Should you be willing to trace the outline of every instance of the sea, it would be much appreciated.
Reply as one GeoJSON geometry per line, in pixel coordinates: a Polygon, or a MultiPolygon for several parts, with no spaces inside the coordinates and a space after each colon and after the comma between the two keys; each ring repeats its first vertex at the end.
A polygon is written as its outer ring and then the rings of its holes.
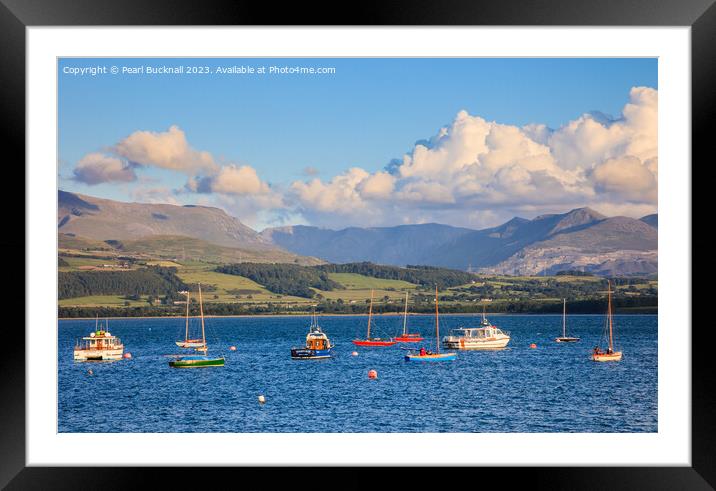
{"type": "MultiPolygon", "coordinates": [[[[351,340],[366,337],[367,316],[319,316],[317,321],[335,345],[333,358],[325,360],[291,360],[290,348],[303,345],[311,321],[309,316],[210,317],[205,319],[209,356],[225,356],[225,366],[188,369],[170,368],[168,363],[183,351],[174,342],[184,338],[185,318],[154,318],[108,319],[109,332],[121,338],[131,359],[109,362],[74,362],[72,353],[75,340],[94,331],[95,319],[58,321],[58,432],[63,433],[99,432],[140,433],[188,432],[257,433],[442,433],[524,432],[630,433],[657,432],[658,344],[657,315],[614,315],[615,348],[624,352],[621,362],[595,363],[589,357],[595,345],[606,346],[604,315],[574,315],[567,318],[568,334],[582,338],[577,343],[555,343],[562,330],[562,315],[488,315],[490,322],[512,335],[508,348],[498,351],[459,351],[455,361],[428,363],[405,362],[404,357],[408,346],[422,346],[436,350],[434,316],[412,314],[407,320],[408,330],[426,336],[422,343],[377,347],[356,347],[351,340]],[[375,380],[367,377],[370,370],[378,372],[375,380]]],[[[393,336],[402,332],[403,318],[399,315],[372,316],[372,336],[393,336]]],[[[440,337],[453,328],[479,325],[480,316],[440,315],[440,337]]],[[[191,319],[192,335],[199,329],[199,319],[191,319]]]]}

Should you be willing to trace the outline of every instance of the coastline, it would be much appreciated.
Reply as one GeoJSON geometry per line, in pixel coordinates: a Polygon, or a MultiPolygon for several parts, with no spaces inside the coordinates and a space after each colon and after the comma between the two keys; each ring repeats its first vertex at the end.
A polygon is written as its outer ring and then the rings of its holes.
{"type": "MultiPolygon", "coordinates": [[[[298,318],[305,317],[310,318],[312,314],[306,313],[304,314],[252,314],[230,315],[204,315],[204,319],[213,318],[252,318],[261,317],[284,318],[298,318]]],[[[486,312],[486,316],[552,316],[561,317],[562,313],[526,313],[528,312],[514,313],[486,312]]],[[[185,319],[185,316],[117,316],[115,317],[104,317],[108,319],[185,319]]],[[[316,314],[317,317],[367,317],[368,313],[362,314],[337,314],[316,314]]],[[[449,313],[439,314],[442,316],[458,316],[460,317],[481,316],[482,312],[477,313],[449,313]]],[[[94,317],[58,317],[57,321],[86,320],[94,320],[94,317]]],[[[614,315],[645,316],[657,316],[659,312],[649,313],[614,313],[614,315]]],[[[381,317],[398,316],[402,317],[402,313],[373,313],[373,317],[381,317]]],[[[576,313],[569,316],[603,316],[605,313],[576,313]]],[[[409,314],[409,317],[434,317],[434,314],[420,313],[409,314]]]]}

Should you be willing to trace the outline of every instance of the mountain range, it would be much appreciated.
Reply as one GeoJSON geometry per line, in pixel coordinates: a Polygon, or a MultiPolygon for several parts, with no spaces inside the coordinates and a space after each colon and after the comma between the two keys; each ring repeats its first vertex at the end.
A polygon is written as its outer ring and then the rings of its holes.
{"type": "Polygon", "coordinates": [[[639,220],[627,217],[607,217],[589,208],[579,208],[563,214],[542,215],[531,220],[516,217],[499,226],[481,230],[476,230],[437,224],[406,225],[393,227],[353,228],[330,230],[307,226],[296,226],[269,228],[260,233],[264,238],[294,253],[314,256],[336,263],[363,261],[398,265],[421,264],[498,274],[552,274],[558,271],[574,269],[599,274],[649,274],[657,272],[658,231],[656,227],[657,215],[650,215],[639,220]]]}
{"type": "Polygon", "coordinates": [[[182,250],[210,250],[210,257],[218,261],[245,258],[252,261],[314,264],[324,261],[339,263],[367,261],[402,266],[409,264],[439,266],[485,273],[522,275],[549,274],[572,269],[606,275],[649,274],[658,272],[658,214],[650,215],[637,219],[619,216],[607,217],[589,208],[578,208],[562,214],[542,215],[530,220],[516,217],[499,226],[478,230],[435,223],[335,230],[303,225],[269,228],[259,233],[218,208],[184,205],[127,203],[58,191],[58,230],[64,243],[106,243],[120,250],[148,251],[154,247],[178,253],[179,243],[182,250]]]}
{"type": "Polygon", "coordinates": [[[58,191],[58,218],[59,248],[86,249],[110,248],[120,253],[151,255],[158,257],[179,257],[215,262],[280,262],[310,265],[324,263],[316,258],[299,256],[267,241],[255,231],[219,208],[189,205],[127,203],[67,192],[58,191]]]}

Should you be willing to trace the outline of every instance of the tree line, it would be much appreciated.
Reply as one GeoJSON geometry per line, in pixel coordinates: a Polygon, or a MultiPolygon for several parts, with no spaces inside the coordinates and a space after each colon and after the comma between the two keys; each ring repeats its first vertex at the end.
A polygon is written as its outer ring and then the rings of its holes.
{"type": "MultiPolygon", "coordinates": [[[[165,307],[157,306],[115,307],[58,307],[58,315],[61,318],[128,317],[182,317],[185,312],[182,306],[169,305],[165,307]]],[[[268,302],[264,304],[212,303],[204,304],[204,314],[210,316],[293,314],[305,314],[309,312],[308,305],[285,304],[268,302]]],[[[507,301],[509,302],[493,302],[487,306],[487,310],[492,313],[537,314],[560,314],[562,310],[562,302],[507,301]]],[[[656,296],[619,298],[613,300],[614,313],[649,313],[654,314],[658,312],[658,300],[656,296]]],[[[316,307],[317,313],[330,314],[367,314],[368,305],[359,301],[353,304],[327,300],[319,303],[316,307]]],[[[606,310],[606,302],[602,299],[575,300],[569,304],[569,314],[604,314],[606,310]]],[[[481,306],[461,304],[443,304],[440,308],[441,314],[478,313],[482,311],[481,306]]],[[[386,313],[403,313],[403,306],[399,303],[374,303],[373,312],[377,314],[386,313]]],[[[410,306],[410,312],[433,315],[434,305],[423,304],[410,306]]]]}
{"type": "Polygon", "coordinates": [[[82,271],[58,272],[58,299],[62,299],[98,295],[167,295],[173,298],[178,290],[185,290],[189,287],[176,275],[177,269],[172,267],[149,266],[141,269],[129,271],[82,271]]]}
{"type": "Polygon", "coordinates": [[[290,295],[307,298],[313,298],[315,292],[312,288],[328,291],[345,288],[329,278],[327,272],[313,268],[292,264],[235,263],[216,267],[215,271],[220,273],[243,276],[263,286],[271,292],[284,295],[290,295]]]}
{"type": "Polygon", "coordinates": [[[430,266],[408,265],[404,268],[393,266],[378,265],[370,262],[360,262],[356,263],[318,265],[311,267],[319,270],[334,273],[353,273],[382,279],[399,280],[424,286],[435,287],[442,289],[470,283],[477,278],[473,275],[464,271],[430,266]]]}

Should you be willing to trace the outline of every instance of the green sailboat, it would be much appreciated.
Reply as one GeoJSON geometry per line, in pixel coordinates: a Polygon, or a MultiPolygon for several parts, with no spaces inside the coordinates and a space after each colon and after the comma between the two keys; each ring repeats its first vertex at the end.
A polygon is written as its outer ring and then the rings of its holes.
{"type": "Polygon", "coordinates": [[[225,362],[224,357],[217,357],[215,358],[207,356],[208,348],[206,341],[201,290],[200,283],[198,287],[202,337],[200,347],[196,348],[196,351],[203,352],[203,355],[194,355],[182,356],[169,362],[169,366],[173,368],[198,368],[205,367],[224,366],[225,362]]]}

